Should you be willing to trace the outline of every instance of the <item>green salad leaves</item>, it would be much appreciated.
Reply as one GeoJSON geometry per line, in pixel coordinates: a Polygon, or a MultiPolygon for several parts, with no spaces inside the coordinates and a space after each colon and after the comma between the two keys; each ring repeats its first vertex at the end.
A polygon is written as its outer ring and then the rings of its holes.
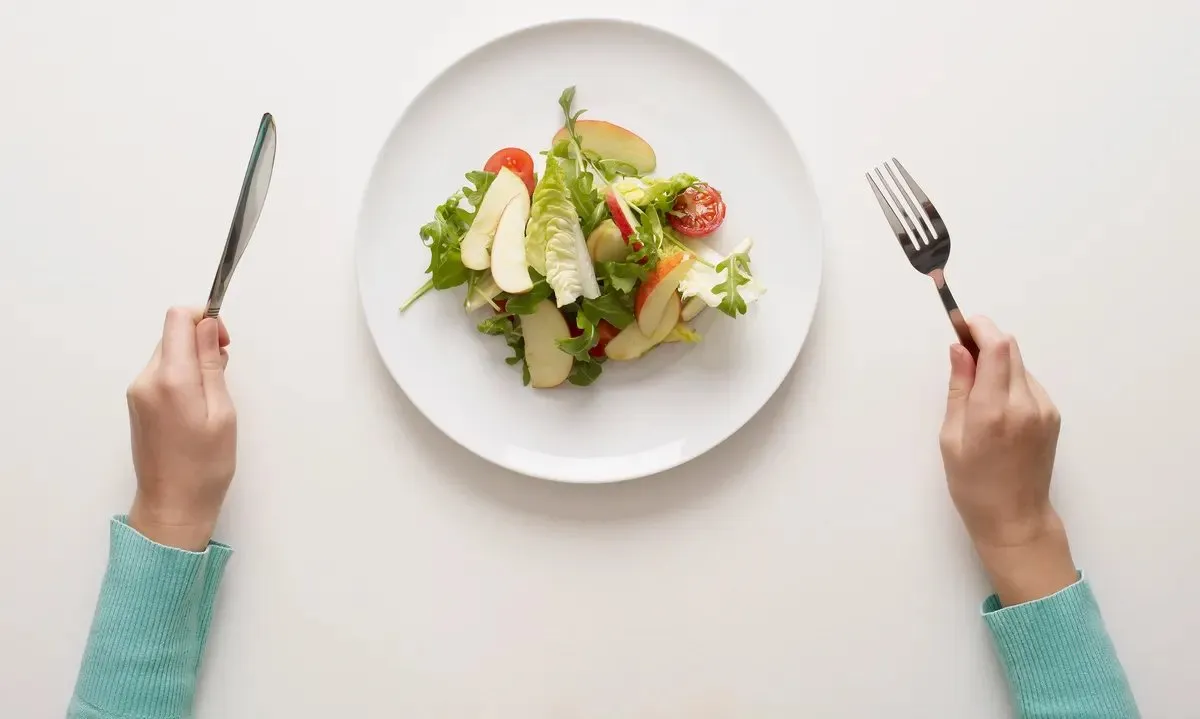
{"type": "MultiPolygon", "coordinates": [[[[619,353],[615,344],[610,350],[615,358],[633,359],[654,346],[637,329],[635,301],[639,289],[664,258],[686,251],[697,258],[677,287],[680,295],[737,318],[766,290],[750,272],[749,237],[726,256],[693,237],[680,237],[673,227],[694,236],[698,202],[691,198],[704,189],[719,203],[722,197],[692,174],[680,173],[667,177],[640,177],[638,167],[649,173],[655,166],[653,151],[639,136],[609,122],[578,121],[587,110],[575,109],[575,87],[567,87],[558,98],[564,124],[553,146],[542,152],[546,164],[539,179],[530,156],[519,148],[507,148],[495,154],[486,167],[512,169],[531,190],[527,219],[524,215],[524,194],[520,203],[511,203],[513,181],[505,174],[482,216],[476,217],[497,175],[481,169],[465,173],[466,184],[434,209],[432,218],[418,229],[419,238],[429,252],[426,282],[399,307],[402,312],[430,291],[466,286],[466,311],[484,309],[492,313],[477,323],[479,333],[503,338],[511,352],[505,362],[521,366],[524,384],[532,382],[523,329],[531,334],[536,385],[546,388],[563,381],[582,387],[594,383],[602,374],[607,343],[626,330],[619,353]],[[469,259],[479,270],[468,269],[462,262],[462,243],[468,232],[472,232],[469,259]],[[487,232],[487,255],[478,255],[474,241],[487,232]],[[532,289],[520,293],[525,285],[517,268],[528,266],[532,289]],[[546,302],[553,303],[569,331],[565,332],[546,302]],[[566,358],[554,352],[552,343],[571,358],[568,374],[566,358]],[[696,188],[685,203],[678,200],[690,188],[696,188]],[[498,280],[519,293],[503,292],[498,280]],[[602,157],[595,149],[624,157],[602,157]]],[[[702,339],[687,323],[678,323],[663,341],[693,343],[702,339]]],[[[700,232],[711,232],[725,216],[720,204],[721,217],[700,232]]]]}
{"type": "Polygon", "coordinates": [[[430,250],[431,256],[430,262],[425,271],[431,277],[400,306],[401,313],[430,290],[445,290],[467,283],[474,272],[463,266],[460,247],[463,237],[469,229],[484,195],[494,178],[495,174],[479,171],[473,171],[466,174],[466,178],[471,184],[452,195],[434,210],[434,219],[419,228],[419,235],[423,244],[430,250]],[[465,198],[473,209],[468,210],[461,207],[459,202],[465,198]]]}

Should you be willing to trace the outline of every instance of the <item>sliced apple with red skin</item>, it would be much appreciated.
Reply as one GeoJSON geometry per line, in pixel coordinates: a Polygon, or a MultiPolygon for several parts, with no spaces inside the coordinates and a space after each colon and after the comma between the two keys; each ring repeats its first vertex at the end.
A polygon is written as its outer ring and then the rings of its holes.
{"type": "Polygon", "coordinates": [[[659,323],[649,335],[642,332],[636,322],[629,325],[607,344],[605,352],[609,359],[620,361],[632,360],[640,357],[660,343],[672,332],[679,320],[681,303],[677,294],[672,293],[668,298],[667,303],[659,323]]]}
{"type": "Polygon", "coordinates": [[[628,204],[622,196],[614,187],[610,186],[605,193],[605,201],[614,222],[619,229],[623,238],[627,241],[634,235],[638,224],[628,204]]]}
{"type": "Polygon", "coordinates": [[[635,298],[635,316],[642,333],[649,336],[653,334],[667,308],[669,301],[673,298],[678,301],[677,289],[684,276],[690,271],[695,261],[695,257],[688,253],[681,252],[660,260],[648,277],[642,283],[635,298]]]}
{"type": "Polygon", "coordinates": [[[530,214],[530,196],[526,193],[514,196],[505,208],[495,232],[491,253],[491,274],[496,283],[502,290],[511,294],[520,294],[530,291],[533,285],[530,275],[525,249],[525,230],[530,214]]]}
{"type": "Polygon", "coordinates": [[[520,193],[528,194],[525,184],[515,173],[506,167],[500,169],[481,202],[472,224],[463,238],[460,247],[462,263],[469,269],[483,270],[490,268],[490,249],[502,216],[510,201],[520,193]]]}
{"type": "Polygon", "coordinates": [[[699,297],[693,297],[685,301],[681,315],[682,322],[689,322],[701,313],[708,305],[699,297]]]}
{"type": "Polygon", "coordinates": [[[594,262],[617,262],[623,260],[628,256],[629,250],[617,225],[612,219],[606,219],[595,227],[588,237],[587,244],[589,254],[594,262]]]}
{"type": "Polygon", "coordinates": [[[573,366],[573,357],[560,349],[558,341],[567,339],[571,336],[567,321],[551,300],[543,300],[536,307],[534,313],[520,316],[520,327],[525,343],[525,362],[530,374],[531,386],[535,388],[551,388],[559,385],[567,379],[573,366]]]}
{"type": "MultiPolygon", "coordinates": [[[[622,127],[606,121],[581,119],[575,123],[576,133],[580,138],[584,150],[596,153],[600,158],[614,160],[630,165],[635,168],[638,175],[646,175],[656,168],[656,156],[652,147],[643,139],[634,133],[622,127]]],[[[555,134],[552,141],[552,146],[568,137],[565,126],[555,134]]]]}

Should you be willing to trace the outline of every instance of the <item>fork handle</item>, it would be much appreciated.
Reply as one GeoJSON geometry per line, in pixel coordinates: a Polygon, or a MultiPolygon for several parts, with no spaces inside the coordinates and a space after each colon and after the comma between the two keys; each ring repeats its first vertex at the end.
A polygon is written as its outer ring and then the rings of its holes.
{"type": "Polygon", "coordinates": [[[959,341],[975,360],[978,360],[979,349],[971,334],[969,326],[950,289],[945,280],[943,271],[939,269],[930,273],[951,323],[957,334],[959,341]]]}

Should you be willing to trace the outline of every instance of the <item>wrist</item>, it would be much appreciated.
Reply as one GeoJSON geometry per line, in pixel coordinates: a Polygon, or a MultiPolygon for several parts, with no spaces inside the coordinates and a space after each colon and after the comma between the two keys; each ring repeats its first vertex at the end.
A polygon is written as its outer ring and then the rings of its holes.
{"type": "Polygon", "coordinates": [[[1075,583],[1078,579],[1078,573],[1071,554],[1065,527],[1053,509],[1049,509],[1035,531],[1028,531],[1019,543],[1006,543],[974,538],[976,551],[1002,605],[1011,606],[1047,597],[1075,583]]]}
{"type": "Polygon", "coordinates": [[[215,519],[191,516],[187,513],[172,511],[150,501],[139,493],[135,498],[128,516],[128,525],[136,531],[148,539],[162,545],[188,551],[199,552],[204,551],[208,545],[215,527],[215,519]]]}

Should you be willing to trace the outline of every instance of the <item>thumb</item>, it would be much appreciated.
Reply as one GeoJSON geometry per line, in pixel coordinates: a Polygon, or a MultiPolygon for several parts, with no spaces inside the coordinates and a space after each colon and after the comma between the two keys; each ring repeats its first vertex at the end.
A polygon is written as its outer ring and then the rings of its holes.
{"type": "Polygon", "coordinates": [[[951,369],[948,394],[946,418],[946,423],[953,423],[960,422],[965,411],[967,400],[975,379],[975,364],[968,351],[961,345],[956,344],[950,347],[950,361],[951,369]]]}
{"type": "Polygon", "coordinates": [[[222,355],[221,338],[221,325],[217,319],[205,318],[196,326],[196,342],[202,382],[207,403],[211,415],[212,409],[230,403],[224,375],[225,360],[222,355]]]}

